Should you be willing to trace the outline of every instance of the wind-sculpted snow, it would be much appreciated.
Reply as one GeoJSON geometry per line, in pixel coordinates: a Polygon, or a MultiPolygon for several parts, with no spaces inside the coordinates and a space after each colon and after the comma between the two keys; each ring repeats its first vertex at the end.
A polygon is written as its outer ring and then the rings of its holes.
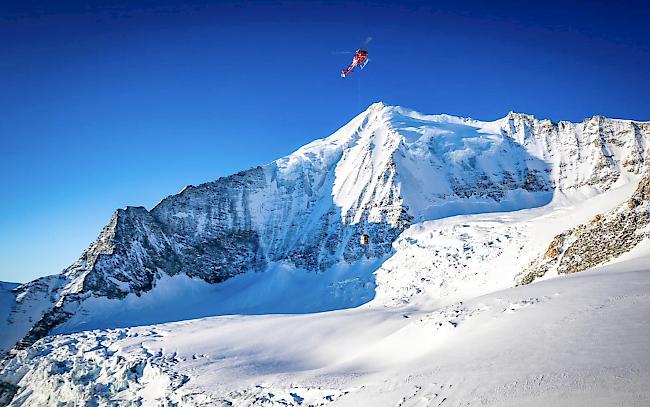
{"type": "Polygon", "coordinates": [[[74,405],[123,406],[233,406],[244,407],[279,406],[477,406],[492,405],[531,406],[608,405],[647,406],[650,401],[650,347],[647,317],[650,307],[650,274],[647,250],[630,254],[625,261],[585,274],[578,274],[500,291],[431,309],[357,308],[318,314],[214,317],[154,326],[92,331],[43,338],[27,349],[21,351],[0,369],[0,378],[11,406],[74,405]]]}
{"type": "Polygon", "coordinates": [[[220,284],[211,284],[197,278],[191,278],[184,274],[178,274],[172,277],[164,276],[157,281],[155,289],[140,295],[130,294],[122,299],[108,299],[104,297],[91,297],[84,301],[73,316],[53,330],[54,334],[102,328],[117,328],[192,319],[215,315],[241,314],[254,315],[277,314],[297,314],[319,312],[359,306],[373,299],[375,292],[375,286],[372,274],[381,263],[382,258],[374,261],[357,262],[350,265],[341,264],[319,273],[315,273],[293,267],[289,264],[275,264],[261,273],[245,273],[234,277],[220,284]]]}
{"type": "MultiPolygon", "coordinates": [[[[116,301],[148,293],[163,279],[179,275],[217,284],[246,273],[262,273],[283,264],[306,273],[324,272],[345,265],[399,255],[376,274],[380,282],[387,271],[396,269],[397,258],[411,250],[407,235],[397,240],[409,226],[450,216],[541,207],[559,196],[569,196],[571,202],[597,195],[636,180],[647,164],[650,124],[597,117],[578,123],[554,123],[515,112],[491,123],[445,115],[423,115],[410,110],[376,103],[326,139],[315,141],[274,162],[197,186],[189,186],[177,194],[163,199],[155,208],[130,207],[118,210],[95,242],[58,277],[17,288],[16,293],[39,292],[38,300],[19,294],[7,321],[13,321],[12,340],[1,343],[4,351],[23,336],[23,349],[79,313],[81,320],[92,319],[87,304],[98,299],[116,301]],[[369,245],[359,243],[363,234],[369,235],[369,245]]],[[[378,287],[378,297],[394,304],[397,298],[411,298],[418,289],[433,292],[424,282],[454,286],[447,277],[430,277],[432,265],[416,265],[398,280],[421,279],[412,290],[392,281],[378,287]]],[[[454,243],[442,250],[464,250],[457,257],[435,258],[436,267],[457,266],[469,271],[477,261],[492,261],[498,255],[474,248],[475,257],[454,243]]],[[[473,226],[469,229],[493,242],[494,248],[507,241],[506,234],[518,240],[519,227],[496,228],[493,233],[473,226]]],[[[451,228],[438,235],[456,238],[461,231],[451,228]]],[[[418,239],[426,250],[439,250],[438,243],[424,242],[418,239]]],[[[358,281],[359,287],[375,287],[371,280],[358,281]]],[[[315,301],[326,309],[332,309],[333,302],[315,301]]],[[[343,301],[338,306],[358,305],[358,301],[343,301]]],[[[502,281],[511,281],[512,273],[505,273],[502,281]]],[[[223,306],[231,312],[238,312],[236,307],[223,306]]],[[[326,277],[323,284],[337,285],[326,277]]],[[[363,289],[363,299],[371,299],[363,289]]],[[[465,278],[473,281],[470,271],[465,278]]]]}

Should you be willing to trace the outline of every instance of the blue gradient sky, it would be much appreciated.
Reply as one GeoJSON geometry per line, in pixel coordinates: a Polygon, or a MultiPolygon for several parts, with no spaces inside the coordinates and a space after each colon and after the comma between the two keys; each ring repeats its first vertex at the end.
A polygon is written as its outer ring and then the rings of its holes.
{"type": "Polygon", "coordinates": [[[425,113],[448,113],[489,120],[504,116],[510,110],[532,113],[540,117],[578,121],[595,114],[650,121],[650,27],[650,8],[641,2],[544,2],[534,6],[525,2],[415,2],[393,5],[381,2],[248,2],[244,3],[164,2],[114,2],[110,8],[87,2],[2,2],[0,14],[0,280],[23,281],[58,272],[72,262],[97,235],[116,207],[143,205],[150,209],[157,201],[189,184],[200,183],[283,156],[313,139],[327,136],[374,101],[403,105],[425,113]],[[366,70],[342,81],[338,75],[351,58],[336,52],[355,49],[369,35],[375,39],[368,45],[371,61],[366,70]]]}

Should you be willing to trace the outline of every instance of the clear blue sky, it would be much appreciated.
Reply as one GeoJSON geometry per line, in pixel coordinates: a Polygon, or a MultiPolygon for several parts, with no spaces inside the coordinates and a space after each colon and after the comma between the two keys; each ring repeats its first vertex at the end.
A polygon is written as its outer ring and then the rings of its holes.
{"type": "Polygon", "coordinates": [[[33,1],[1,3],[0,9],[0,281],[27,281],[38,276],[56,273],[71,263],[96,236],[116,208],[131,205],[151,206],[188,184],[196,184],[275,159],[316,138],[327,136],[374,101],[403,105],[427,113],[447,113],[493,120],[513,110],[548,118],[578,120],[597,114],[650,121],[650,8],[642,2],[523,2],[416,2],[393,5],[379,1],[352,2],[260,2],[228,3],[153,1],[123,1],[106,8],[91,2],[33,1]],[[353,50],[370,35],[375,39],[368,45],[371,61],[366,70],[343,80],[338,76],[351,57],[338,51],[353,50]]]}

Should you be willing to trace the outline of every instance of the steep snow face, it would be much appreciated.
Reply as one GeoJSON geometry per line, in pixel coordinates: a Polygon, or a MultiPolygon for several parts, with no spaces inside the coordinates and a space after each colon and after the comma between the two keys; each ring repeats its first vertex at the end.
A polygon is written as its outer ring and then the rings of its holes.
{"type": "Polygon", "coordinates": [[[397,168],[399,190],[410,213],[420,220],[435,219],[450,215],[519,209],[544,205],[552,200],[552,193],[571,196],[578,200],[607,191],[613,186],[630,182],[630,174],[638,175],[643,171],[649,152],[650,123],[646,123],[609,119],[597,116],[578,124],[563,122],[556,124],[548,120],[539,120],[529,115],[510,113],[505,118],[492,122],[484,122],[444,115],[424,115],[399,107],[385,107],[386,114],[390,116],[389,126],[397,134],[401,144],[394,155],[397,168]]]}
{"type": "MultiPolygon", "coordinates": [[[[164,200],[150,212],[163,226],[182,258],[188,257],[183,252],[194,253],[195,248],[205,242],[221,242],[232,237],[232,246],[241,243],[241,233],[248,234],[258,247],[255,264],[245,264],[251,269],[261,270],[270,262],[285,260],[297,266],[310,270],[323,270],[342,260],[350,262],[366,258],[376,258],[390,252],[392,242],[408,223],[409,218],[396,199],[385,199],[385,208],[377,200],[378,217],[369,218],[370,207],[357,207],[349,214],[342,213],[336,186],[342,168],[347,165],[346,152],[356,142],[372,131],[372,124],[377,118],[367,111],[330,137],[307,145],[291,155],[267,165],[196,187],[189,187],[179,194],[164,200]],[[369,245],[361,247],[359,237],[364,233],[373,233],[374,237],[369,245]]],[[[192,268],[202,270],[199,276],[209,281],[210,274],[222,274],[229,264],[220,264],[210,268],[198,266],[192,268]]],[[[359,179],[355,185],[362,190],[365,180],[359,179]]],[[[243,270],[239,268],[232,273],[226,270],[226,278],[243,270]]],[[[211,258],[215,257],[209,249],[201,251],[211,258]]]]}
{"type": "Polygon", "coordinates": [[[288,156],[262,166],[197,186],[188,186],[178,194],[165,198],[150,211],[136,206],[117,211],[98,239],[53,284],[44,286],[44,296],[50,298],[50,306],[34,312],[38,321],[28,336],[34,341],[71,316],[90,297],[117,299],[149,292],[162,277],[184,275],[211,283],[219,283],[246,272],[270,270],[279,262],[307,271],[325,271],[339,264],[382,258],[394,251],[393,242],[413,223],[455,215],[538,207],[561,197],[571,203],[630,182],[647,161],[650,124],[595,117],[580,124],[539,120],[531,116],[514,113],[491,123],[444,115],[423,115],[410,110],[376,103],[328,138],[310,143],[288,156]],[[360,244],[360,236],[369,235],[369,245],[360,244]]]}
{"type": "Polygon", "coordinates": [[[457,214],[476,213],[500,210],[510,210],[543,205],[551,200],[553,184],[550,179],[551,167],[548,162],[531,154],[524,146],[516,142],[503,120],[495,122],[482,122],[443,115],[426,116],[400,108],[393,108],[392,129],[400,136],[400,147],[395,155],[398,175],[399,188],[410,211],[418,220],[434,219],[457,214]]]}

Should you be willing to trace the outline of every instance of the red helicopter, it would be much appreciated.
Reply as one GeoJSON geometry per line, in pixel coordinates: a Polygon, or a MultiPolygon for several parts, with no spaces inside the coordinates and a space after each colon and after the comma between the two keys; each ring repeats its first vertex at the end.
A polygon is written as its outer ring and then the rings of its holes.
{"type": "Polygon", "coordinates": [[[368,51],[361,49],[355,50],[355,53],[351,65],[346,69],[342,70],[341,75],[342,78],[346,78],[346,77],[354,68],[359,66],[362,70],[369,61],[368,56],[368,51]]]}

